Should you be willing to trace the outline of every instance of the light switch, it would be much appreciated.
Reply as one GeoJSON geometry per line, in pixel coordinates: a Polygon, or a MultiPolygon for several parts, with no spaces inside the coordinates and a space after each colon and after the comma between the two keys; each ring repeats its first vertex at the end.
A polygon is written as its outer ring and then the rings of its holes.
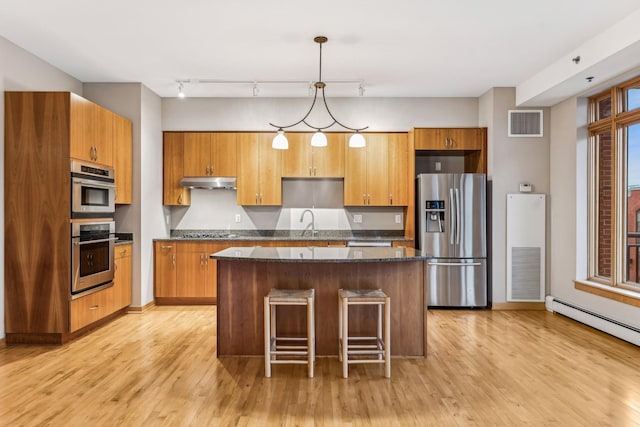
{"type": "Polygon", "coordinates": [[[441,162],[437,161],[435,163],[435,171],[441,171],[441,162]]]}
{"type": "Polygon", "coordinates": [[[400,224],[402,220],[401,216],[402,215],[399,214],[395,215],[395,222],[396,224],[400,224]]]}
{"type": "Polygon", "coordinates": [[[240,214],[236,214],[235,217],[235,221],[236,223],[240,223],[241,221],[241,216],[240,214]]]}

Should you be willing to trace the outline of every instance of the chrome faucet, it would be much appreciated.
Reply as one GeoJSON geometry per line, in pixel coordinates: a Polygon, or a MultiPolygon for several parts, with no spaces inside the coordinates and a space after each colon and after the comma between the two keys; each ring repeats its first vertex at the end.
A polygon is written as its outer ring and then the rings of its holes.
{"type": "MultiPolygon", "coordinates": [[[[311,214],[311,222],[310,224],[312,228],[312,237],[314,237],[318,234],[315,228],[315,217],[313,211],[309,209],[307,209],[302,212],[300,219],[300,222],[303,222],[305,214],[308,212],[311,214]]],[[[308,226],[304,228],[306,229],[308,226]]]]}

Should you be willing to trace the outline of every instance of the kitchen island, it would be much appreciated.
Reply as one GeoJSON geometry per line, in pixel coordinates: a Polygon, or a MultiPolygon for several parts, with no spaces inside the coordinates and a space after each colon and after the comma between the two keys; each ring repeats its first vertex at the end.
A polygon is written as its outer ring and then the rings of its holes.
{"type": "MultiPolygon", "coordinates": [[[[391,350],[393,355],[408,356],[424,356],[426,352],[426,317],[424,263],[426,258],[413,248],[397,247],[233,247],[214,253],[210,257],[217,260],[217,356],[263,355],[264,350],[263,331],[263,298],[271,288],[288,289],[315,289],[316,355],[337,355],[338,343],[338,288],[360,289],[367,288],[380,288],[391,297],[391,350]]],[[[306,312],[295,307],[279,307],[278,312],[278,332],[303,336],[306,330],[306,312]]],[[[374,331],[377,313],[369,307],[351,307],[350,312],[350,328],[352,332],[374,331]]]]}

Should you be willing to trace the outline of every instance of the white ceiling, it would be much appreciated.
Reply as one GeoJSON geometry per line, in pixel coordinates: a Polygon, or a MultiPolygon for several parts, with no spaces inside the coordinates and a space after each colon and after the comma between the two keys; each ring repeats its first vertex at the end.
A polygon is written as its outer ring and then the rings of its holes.
{"type": "MultiPolygon", "coordinates": [[[[323,46],[323,78],[327,85],[327,96],[358,96],[358,83],[333,83],[338,80],[363,81],[366,97],[478,97],[491,87],[513,87],[528,79],[583,43],[621,20],[639,7],[638,0],[406,0],[379,2],[368,0],[326,0],[320,3],[297,0],[182,0],[111,0],[107,2],[84,0],[0,1],[0,35],[31,52],[83,82],[141,82],[162,97],[177,96],[177,79],[239,81],[316,81],[318,74],[318,45],[312,41],[315,35],[326,35],[330,40],[323,46]]],[[[184,88],[188,96],[214,96],[249,97],[253,95],[253,84],[186,83],[184,88]]],[[[257,96],[308,96],[308,84],[259,84],[257,96]]]]}

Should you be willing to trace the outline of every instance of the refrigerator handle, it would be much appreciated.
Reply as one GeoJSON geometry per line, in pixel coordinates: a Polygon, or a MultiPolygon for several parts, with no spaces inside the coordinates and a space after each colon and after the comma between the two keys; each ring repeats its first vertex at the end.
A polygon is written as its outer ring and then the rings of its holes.
{"type": "Polygon", "coordinates": [[[461,214],[460,209],[460,204],[459,189],[456,188],[455,191],[456,216],[456,244],[459,245],[460,243],[460,227],[461,229],[460,218],[461,214]]]}
{"type": "Polygon", "coordinates": [[[449,220],[450,226],[449,228],[450,242],[453,246],[455,239],[455,232],[456,234],[454,215],[455,217],[455,202],[454,198],[453,189],[451,188],[449,189],[450,193],[450,205],[449,220]]]}

